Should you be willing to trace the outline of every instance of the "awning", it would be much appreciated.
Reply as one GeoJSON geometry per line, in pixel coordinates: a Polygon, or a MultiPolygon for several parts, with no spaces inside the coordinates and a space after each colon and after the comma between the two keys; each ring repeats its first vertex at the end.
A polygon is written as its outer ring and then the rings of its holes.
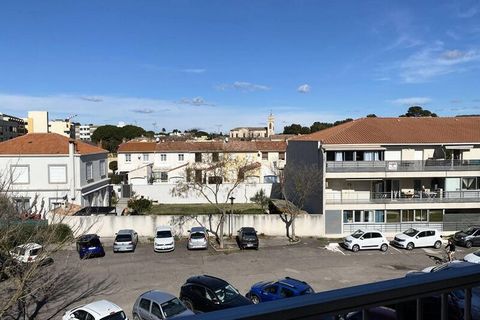
{"type": "Polygon", "coordinates": [[[472,145],[449,145],[445,146],[445,149],[450,150],[469,150],[474,148],[474,146],[472,145]]]}

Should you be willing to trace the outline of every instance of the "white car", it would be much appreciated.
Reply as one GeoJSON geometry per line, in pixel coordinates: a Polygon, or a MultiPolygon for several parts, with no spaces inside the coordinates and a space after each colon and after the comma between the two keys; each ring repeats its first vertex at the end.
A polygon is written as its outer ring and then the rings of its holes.
{"type": "Polygon", "coordinates": [[[35,243],[25,243],[27,244],[20,245],[14,248],[10,253],[13,258],[17,261],[23,263],[31,263],[39,261],[43,264],[53,263],[53,259],[43,254],[43,249],[42,245],[35,243]]]}
{"type": "Polygon", "coordinates": [[[464,260],[468,262],[475,263],[480,263],[480,250],[477,251],[466,255],[465,254],[464,260]]]}
{"type": "Polygon", "coordinates": [[[404,232],[396,235],[394,239],[391,244],[397,247],[404,248],[408,250],[411,250],[418,247],[433,247],[437,249],[441,248],[442,240],[440,234],[437,230],[433,229],[419,228],[410,228],[404,232]]]}
{"type": "Polygon", "coordinates": [[[355,252],[360,250],[371,249],[378,249],[384,252],[388,250],[388,241],[382,233],[378,231],[364,231],[359,229],[350,235],[345,238],[343,242],[344,247],[355,252]]]}
{"type": "Polygon", "coordinates": [[[75,308],[66,312],[62,319],[65,320],[128,320],[128,319],[125,313],[120,307],[113,303],[109,301],[105,300],[100,300],[92,303],[75,308]]]}
{"type": "Polygon", "coordinates": [[[162,252],[169,251],[173,251],[175,248],[175,241],[172,232],[171,228],[168,226],[160,226],[155,229],[157,230],[156,231],[154,241],[154,250],[155,252],[164,251],[162,252]]]}

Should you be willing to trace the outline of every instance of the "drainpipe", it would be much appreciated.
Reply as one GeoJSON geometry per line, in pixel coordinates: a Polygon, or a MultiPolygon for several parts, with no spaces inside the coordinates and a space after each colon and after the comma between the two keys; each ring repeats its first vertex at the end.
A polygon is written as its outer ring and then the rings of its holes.
{"type": "Polygon", "coordinates": [[[68,174],[70,178],[70,197],[68,197],[72,200],[75,200],[75,187],[76,183],[75,176],[75,140],[73,139],[69,139],[69,153],[68,170],[68,174]]]}

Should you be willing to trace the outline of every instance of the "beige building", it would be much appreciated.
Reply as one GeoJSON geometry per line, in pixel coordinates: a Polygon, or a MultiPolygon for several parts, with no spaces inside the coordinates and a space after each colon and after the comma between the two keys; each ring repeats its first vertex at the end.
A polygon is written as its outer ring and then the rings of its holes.
{"type": "Polygon", "coordinates": [[[27,129],[29,133],[48,133],[49,131],[48,111],[29,111],[28,114],[27,121],[26,121],[28,125],[27,129]]]}
{"type": "Polygon", "coordinates": [[[275,130],[274,125],[275,120],[273,114],[270,114],[268,118],[267,125],[266,127],[240,127],[234,128],[230,130],[230,138],[247,138],[251,139],[258,138],[267,138],[275,134],[275,130]]]}
{"type": "Polygon", "coordinates": [[[49,125],[48,125],[50,134],[51,133],[56,133],[66,137],[73,138],[74,140],[75,136],[75,126],[70,120],[66,119],[65,120],[61,119],[57,119],[55,120],[49,121],[49,125]]]}

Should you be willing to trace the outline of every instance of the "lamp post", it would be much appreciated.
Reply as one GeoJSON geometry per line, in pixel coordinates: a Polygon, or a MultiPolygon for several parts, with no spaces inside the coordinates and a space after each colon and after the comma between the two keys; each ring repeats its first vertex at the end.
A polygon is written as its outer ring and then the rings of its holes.
{"type": "Polygon", "coordinates": [[[235,198],[236,197],[231,196],[229,199],[231,203],[231,208],[229,218],[229,224],[228,222],[229,230],[229,237],[232,237],[233,230],[231,229],[233,229],[231,218],[233,211],[233,205],[235,198]]]}

